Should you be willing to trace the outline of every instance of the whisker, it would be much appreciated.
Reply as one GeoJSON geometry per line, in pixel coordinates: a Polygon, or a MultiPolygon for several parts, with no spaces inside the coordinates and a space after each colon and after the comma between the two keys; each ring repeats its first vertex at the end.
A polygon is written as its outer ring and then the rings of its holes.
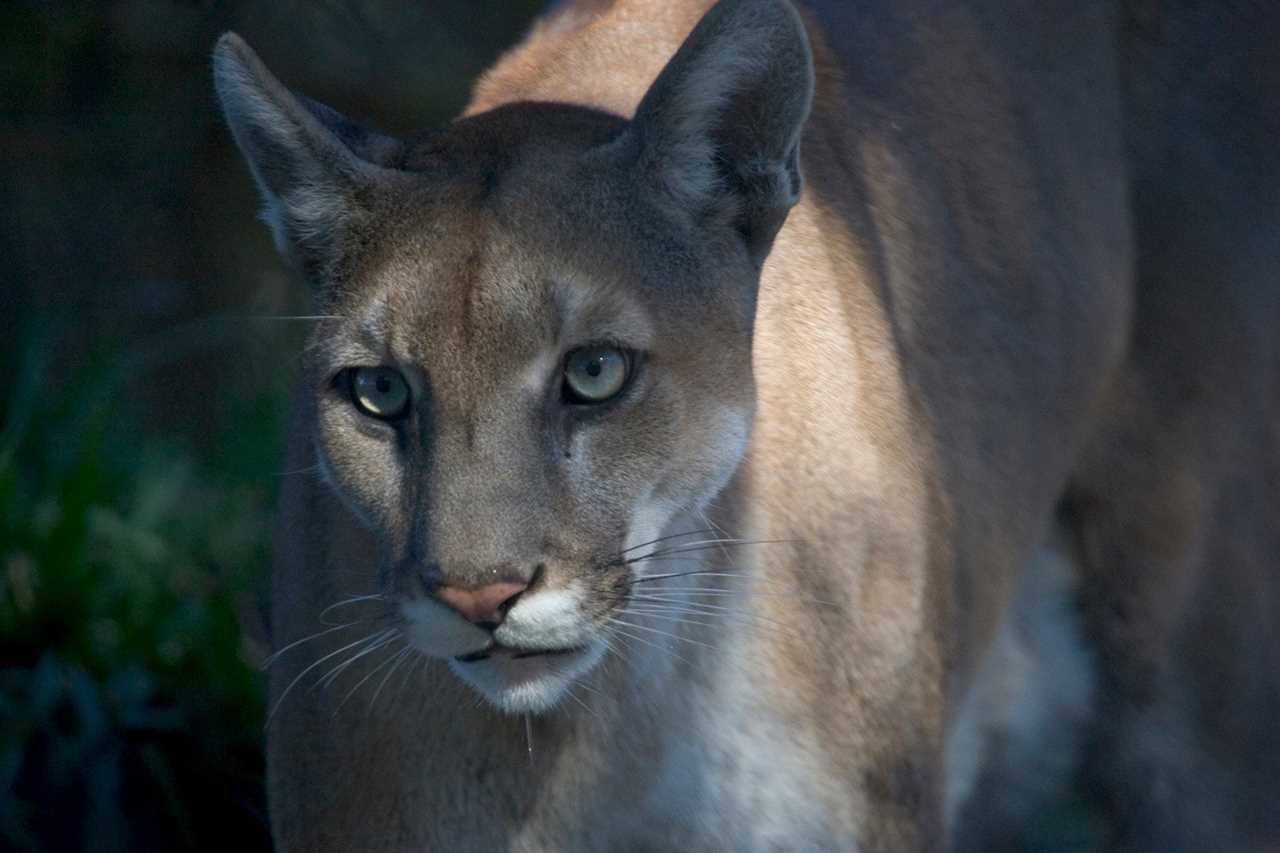
{"type": "MultiPolygon", "coordinates": [[[[642,558],[632,561],[636,563],[647,562],[681,562],[692,565],[697,565],[704,564],[697,562],[697,557],[689,557],[679,553],[672,553],[668,554],[664,553],[656,556],[642,558]]],[[[719,545],[711,545],[704,548],[699,548],[689,553],[696,553],[702,551],[707,551],[724,547],[719,545]]]]}
{"type": "Polygon", "coordinates": [[[699,569],[681,572],[675,572],[652,575],[645,575],[630,579],[627,584],[632,586],[639,583],[665,580],[675,578],[701,576],[708,577],[747,577],[747,572],[729,572],[699,569]]]}
{"type": "Polygon", "coordinates": [[[579,697],[573,691],[571,686],[565,693],[572,699],[590,715],[603,724],[603,719],[579,697]]]}
{"type": "MultiPolygon", "coordinates": [[[[797,603],[842,609],[841,605],[835,602],[796,595],[789,592],[770,590],[751,590],[698,587],[658,587],[663,591],[679,592],[683,596],[716,597],[726,598],[733,597],[749,598],[762,597],[784,598],[797,603]]],[[[671,601],[679,598],[633,593],[628,598],[635,600],[671,601]]]]}
{"type": "MultiPolygon", "coordinates": [[[[372,616],[356,619],[352,619],[352,622],[363,622],[376,624],[385,622],[396,618],[396,614],[388,608],[384,611],[372,616]]],[[[323,625],[333,625],[334,623],[328,621],[326,617],[319,620],[323,625]]]]}
{"type": "Polygon", "coordinates": [[[327,628],[311,635],[292,642],[271,654],[262,665],[262,669],[266,670],[272,665],[285,653],[302,644],[342,629],[354,626],[365,620],[357,620],[327,628]]]}
{"type": "Polygon", "coordinates": [[[654,559],[658,559],[688,553],[696,553],[714,548],[743,547],[751,545],[778,544],[794,542],[799,540],[791,539],[751,540],[733,539],[710,539],[692,543],[682,543],[671,548],[657,550],[645,555],[630,558],[621,562],[628,564],[654,559]]]}
{"type": "Polygon", "coordinates": [[[369,702],[369,706],[371,710],[374,706],[380,693],[403,662],[410,659],[414,649],[410,646],[406,644],[405,648],[399,653],[395,664],[392,666],[375,691],[369,702]]]}
{"type": "Polygon", "coordinates": [[[713,613],[720,612],[740,615],[782,624],[761,614],[756,613],[741,607],[730,607],[719,604],[704,602],[689,602],[678,598],[657,596],[634,596],[633,600],[638,601],[642,606],[657,607],[670,607],[678,609],[698,608],[705,613],[713,613]]]}
{"type": "MultiPolygon", "coordinates": [[[[785,598],[789,601],[793,601],[800,605],[811,605],[815,607],[828,607],[834,610],[845,610],[845,606],[837,601],[829,601],[825,598],[814,598],[807,596],[800,596],[786,589],[786,584],[777,584],[778,589],[752,589],[747,593],[743,593],[736,589],[721,589],[695,588],[686,591],[687,596],[706,596],[713,597],[744,596],[750,598],[785,598]]],[[[677,590],[681,587],[657,587],[663,590],[677,590]]],[[[754,583],[763,583],[757,579],[754,583]]]]}
{"type": "Polygon", "coordinates": [[[621,646],[613,644],[608,636],[603,636],[601,638],[609,652],[616,655],[621,662],[627,666],[635,669],[635,663],[626,655],[625,655],[621,646]]]}
{"type": "MultiPolygon", "coordinates": [[[[370,622],[375,625],[386,621],[397,619],[396,613],[390,607],[384,607],[381,611],[371,616],[363,616],[358,619],[354,619],[351,621],[370,622]]],[[[320,621],[320,625],[333,625],[328,616],[321,612],[320,621]]],[[[386,601],[390,601],[389,597],[386,601]]]]}
{"type": "Polygon", "coordinates": [[[634,550],[661,542],[683,537],[687,536],[700,535],[705,533],[714,532],[711,528],[703,528],[705,529],[696,530],[683,533],[672,534],[634,545],[620,551],[619,555],[627,553],[634,550]]]}
{"type": "Polygon", "coordinates": [[[286,471],[278,472],[273,476],[282,477],[306,474],[312,474],[320,472],[322,467],[319,463],[308,467],[286,471]]]}
{"type": "Polygon", "coordinates": [[[672,633],[661,631],[651,627],[628,622],[614,617],[612,622],[634,629],[647,631],[676,640],[691,643],[689,644],[700,646],[714,651],[718,651],[716,646],[672,633]]]}
{"type": "Polygon", "coordinates": [[[311,689],[326,688],[344,671],[361,658],[376,651],[392,640],[397,629],[391,628],[386,630],[375,640],[371,641],[367,647],[337,665],[323,676],[313,685],[311,689]]]}
{"type": "MultiPolygon", "coordinates": [[[[713,522],[709,517],[705,511],[699,510],[698,514],[705,523],[710,527],[714,529],[717,535],[726,538],[733,538],[728,533],[713,522]]],[[[722,555],[726,560],[729,558],[728,549],[721,548],[722,555]]]]}
{"type": "Polygon", "coordinates": [[[425,655],[420,655],[420,660],[406,668],[405,674],[391,701],[392,708],[396,707],[408,684],[413,678],[415,671],[420,675],[426,668],[429,658],[425,655]]]}
{"type": "Polygon", "coordinates": [[[800,640],[800,635],[791,630],[791,626],[753,614],[740,613],[735,611],[717,612],[672,607],[666,608],[649,607],[633,608],[629,607],[624,612],[663,618],[669,621],[685,623],[715,628],[725,627],[721,623],[704,621],[689,618],[687,614],[722,620],[734,626],[746,629],[766,631],[800,640]]]}
{"type": "Polygon", "coordinates": [[[768,543],[775,540],[753,540],[737,537],[718,535],[710,538],[688,542],[676,543],[666,548],[657,549],[651,554],[662,554],[676,552],[683,549],[698,546],[728,544],[757,544],[768,543]]]}
{"type": "Polygon", "coordinates": [[[605,694],[600,690],[589,684],[584,681],[577,681],[574,686],[579,686],[600,697],[606,698],[605,694]]]}
{"type": "Polygon", "coordinates": [[[386,600],[387,596],[380,594],[367,595],[357,596],[333,603],[325,608],[320,612],[319,617],[322,621],[326,617],[330,611],[341,607],[366,601],[379,600],[386,600]]]}
{"type": "Polygon", "coordinates": [[[729,586],[679,585],[675,586],[659,585],[661,586],[641,588],[646,591],[630,590],[627,595],[631,598],[646,597],[652,595],[662,594],[671,596],[680,595],[685,596],[704,593],[726,597],[737,597],[747,599],[755,590],[749,590],[744,586],[729,586]]]}
{"type": "MultiPolygon", "coordinates": [[[[724,627],[714,622],[701,621],[693,618],[684,618],[684,614],[678,610],[633,609],[628,608],[625,613],[643,617],[647,616],[663,618],[667,621],[684,623],[715,628],[724,627]]],[[[711,616],[712,614],[693,614],[711,616]]]]}
{"type": "MultiPolygon", "coordinates": [[[[786,590],[795,590],[795,584],[767,577],[762,577],[760,573],[748,570],[726,570],[723,566],[679,572],[673,572],[650,575],[643,575],[629,579],[626,583],[630,586],[643,582],[659,581],[683,577],[722,578],[736,578],[743,579],[744,584],[771,586],[786,590]]],[[[736,589],[727,587],[661,587],[663,591],[683,589],[708,589],[713,591],[744,592],[751,594],[754,590],[748,592],[745,585],[736,589]]]]}
{"type": "Polygon", "coordinates": [[[401,649],[393,652],[375,666],[347,692],[334,710],[333,715],[335,718],[341,709],[352,696],[357,692],[360,687],[370,679],[386,665],[397,658],[405,650],[401,649]]]}
{"type": "MultiPolygon", "coordinates": [[[[686,637],[615,618],[610,622],[645,631],[703,647],[718,652],[723,650],[721,646],[712,645],[686,637]]],[[[692,666],[692,663],[672,650],[614,627],[614,632],[662,650],[684,662],[692,666]]],[[[754,678],[756,673],[730,655],[721,655],[720,663],[733,667],[748,678],[754,678]]],[[[745,628],[757,628],[761,630],[772,630],[796,640],[803,640],[801,636],[774,627],[746,625],[745,628]]],[[[651,618],[662,616],[676,622],[684,621],[696,624],[708,624],[687,618],[679,619],[672,618],[670,614],[650,614],[651,618]]],[[[714,618],[725,618],[718,616],[714,618]]]]}
{"type": "Polygon", "coordinates": [[[694,665],[691,661],[671,649],[660,645],[652,641],[622,630],[616,627],[610,628],[616,635],[630,639],[641,643],[663,652],[690,666],[694,665]]]}
{"type": "Polygon", "coordinates": [[[371,641],[374,637],[379,636],[379,632],[362,638],[327,654],[311,664],[300,672],[286,688],[268,715],[264,728],[269,727],[272,720],[287,696],[301,679],[314,669],[333,657],[351,648],[371,641]]]}

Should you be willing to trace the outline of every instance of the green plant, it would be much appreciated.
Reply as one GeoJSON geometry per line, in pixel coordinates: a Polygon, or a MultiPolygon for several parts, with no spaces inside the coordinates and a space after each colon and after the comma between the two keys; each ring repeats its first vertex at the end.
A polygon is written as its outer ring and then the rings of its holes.
{"type": "MultiPolygon", "coordinates": [[[[241,632],[242,616],[257,614],[274,478],[241,471],[224,458],[217,464],[173,440],[147,433],[139,411],[123,402],[122,377],[136,378],[155,352],[179,353],[171,347],[97,353],[81,368],[50,384],[53,337],[46,327],[31,334],[18,360],[0,434],[0,796],[0,847],[27,851],[68,850],[204,849],[204,839],[235,837],[240,849],[269,849],[261,777],[262,683],[241,632]]],[[[242,399],[229,405],[226,429],[258,436],[257,445],[275,446],[279,432],[279,404],[242,399]]]]}

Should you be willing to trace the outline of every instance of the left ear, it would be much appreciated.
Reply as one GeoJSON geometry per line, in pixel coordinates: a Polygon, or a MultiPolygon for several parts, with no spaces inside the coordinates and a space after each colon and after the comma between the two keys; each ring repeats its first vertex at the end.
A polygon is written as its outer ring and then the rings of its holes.
{"type": "Polygon", "coordinates": [[[642,99],[630,128],[638,144],[640,165],[672,205],[702,218],[731,222],[742,236],[753,264],[762,265],[791,206],[798,200],[802,187],[799,159],[800,136],[813,99],[814,75],[807,35],[796,11],[784,0],[722,0],[703,17],[642,99]]]}
{"type": "Polygon", "coordinates": [[[214,78],[217,94],[234,137],[246,159],[264,202],[264,215],[282,255],[298,264],[314,285],[321,286],[342,255],[344,242],[360,214],[359,196],[397,165],[404,146],[397,140],[359,127],[336,111],[287,89],[237,35],[227,32],[218,42],[214,52],[214,78]]]}

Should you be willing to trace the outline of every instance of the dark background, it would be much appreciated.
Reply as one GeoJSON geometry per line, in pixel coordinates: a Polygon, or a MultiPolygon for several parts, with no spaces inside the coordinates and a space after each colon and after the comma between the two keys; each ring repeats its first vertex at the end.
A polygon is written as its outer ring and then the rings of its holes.
{"type": "Polygon", "coordinates": [[[541,0],[367,0],[36,2],[0,2],[0,452],[0,851],[184,851],[216,846],[244,852],[269,848],[262,779],[264,595],[274,497],[282,476],[283,417],[306,323],[267,317],[309,313],[308,295],[273,254],[249,176],[216,109],[210,77],[210,49],[222,30],[239,31],[286,83],[384,130],[402,132],[445,122],[462,107],[474,76],[517,39],[541,0]]]}

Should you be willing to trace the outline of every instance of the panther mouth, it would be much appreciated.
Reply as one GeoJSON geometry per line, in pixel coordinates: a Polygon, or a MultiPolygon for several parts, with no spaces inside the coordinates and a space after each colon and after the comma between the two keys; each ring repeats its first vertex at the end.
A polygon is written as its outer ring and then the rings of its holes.
{"type": "Polygon", "coordinates": [[[550,649],[536,649],[506,646],[495,642],[484,648],[470,653],[455,656],[455,661],[462,663],[472,663],[482,661],[494,656],[505,657],[514,660],[519,660],[538,657],[550,657],[570,655],[584,651],[586,647],[581,645],[569,647],[550,649]]]}
{"type": "Polygon", "coordinates": [[[479,692],[499,709],[508,713],[544,713],[555,707],[576,680],[590,672],[604,654],[606,647],[598,641],[588,641],[584,644],[549,648],[505,645],[493,640],[484,648],[450,658],[449,664],[454,674],[479,692]]]}

